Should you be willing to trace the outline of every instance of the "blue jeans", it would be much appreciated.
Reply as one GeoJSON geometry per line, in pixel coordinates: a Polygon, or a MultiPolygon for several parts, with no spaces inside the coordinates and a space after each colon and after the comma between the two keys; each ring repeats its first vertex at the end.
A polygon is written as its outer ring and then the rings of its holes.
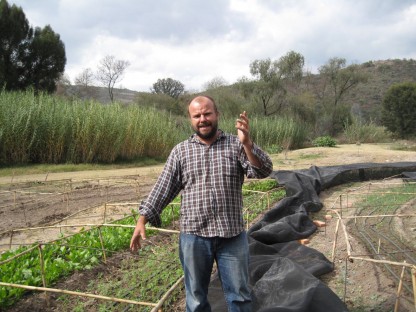
{"type": "Polygon", "coordinates": [[[231,238],[223,238],[217,237],[209,238],[188,234],[181,233],[179,243],[179,254],[185,277],[186,299],[186,312],[208,312],[212,310],[207,299],[208,289],[214,261],[217,263],[218,273],[220,278],[228,309],[231,312],[247,312],[251,311],[251,301],[250,290],[248,284],[248,262],[249,256],[247,235],[245,231],[240,234],[231,238]]]}

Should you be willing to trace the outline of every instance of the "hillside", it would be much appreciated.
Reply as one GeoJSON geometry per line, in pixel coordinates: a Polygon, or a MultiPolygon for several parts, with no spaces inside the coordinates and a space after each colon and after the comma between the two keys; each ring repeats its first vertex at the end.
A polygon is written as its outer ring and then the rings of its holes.
{"type": "MultiPolygon", "coordinates": [[[[78,97],[82,99],[93,99],[106,104],[110,103],[110,99],[107,88],[94,86],[90,86],[86,88],[82,86],[74,85],[70,85],[65,91],[65,95],[73,97],[78,97]]],[[[123,88],[124,89],[114,88],[113,93],[115,101],[123,103],[130,103],[134,102],[136,97],[141,93],[136,91],[123,88]]]]}
{"type": "MultiPolygon", "coordinates": [[[[385,60],[371,61],[361,64],[362,70],[369,75],[368,81],[364,84],[360,84],[349,92],[344,99],[344,103],[348,104],[366,120],[379,120],[380,116],[382,100],[385,93],[392,84],[410,81],[416,82],[416,60],[402,60],[396,59],[394,60],[385,60]]],[[[84,99],[93,98],[103,103],[110,103],[107,89],[103,87],[97,87],[93,86],[86,89],[80,86],[69,86],[66,90],[66,95],[71,96],[76,96],[84,99]]],[[[139,94],[144,93],[126,89],[118,89],[114,88],[114,99],[119,102],[124,103],[130,103],[135,102],[139,94]]],[[[313,79],[319,79],[319,75],[315,75],[313,79]]]]}
{"type": "Polygon", "coordinates": [[[369,77],[367,83],[359,85],[348,94],[345,99],[346,103],[351,105],[351,106],[359,104],[365,119],[379,119],[379,115],[381,110],[381,106],[384,95],[390,86],[397,83],[408,82],[416,82],[416,60],[386,60],[384,61],[371,61],[361,64],[364,72],[368,73],[369,77]]]}

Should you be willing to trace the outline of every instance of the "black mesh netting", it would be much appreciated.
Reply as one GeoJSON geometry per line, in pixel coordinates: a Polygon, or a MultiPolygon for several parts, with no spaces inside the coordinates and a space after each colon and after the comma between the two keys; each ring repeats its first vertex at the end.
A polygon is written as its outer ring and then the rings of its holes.
{"type": "MultiPolygon", "coordinates": [[[[345,304],[333,291],[319,280],[319,276],[333,271],[333,265],[323,254],[318,251],[298,243],[297,240],[308,237],[316,231],[316,227],[308,216],[309,212],[319,211],[322,207],[319,197],[321,191],[344,183],[380,179],[395,176],[400,177],[407,181],[416,181],[416,162],[403,162],[399,163],[380,164],[368,163],[339,166],[318,167],[314,166],[308,169],[293,171],[274,171],[270,177],[277,179],[278,183],[285,186],[287,196],[265,214],[263,218],[249,229],[250,263],[250,285],[252,289],[253,311],[264,312],[284,311],[327,312],[347,311],[345,304]]],[[[211,282],[209,290],[209,299],[213,311],[218,312],[227,311],[224,297],[218,277],[214,276],[211,282]]]]}

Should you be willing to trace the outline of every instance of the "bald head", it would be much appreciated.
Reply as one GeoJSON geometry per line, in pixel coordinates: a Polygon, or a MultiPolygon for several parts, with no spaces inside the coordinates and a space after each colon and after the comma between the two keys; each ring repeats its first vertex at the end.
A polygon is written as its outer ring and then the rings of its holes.
{"type": "Polygon", "coordinates": [[[198,96],[190,101],[188,108],[189,117],[191,122],[192,127],[200,139],[207,144],[211,144],[216,138],[218,134],[218,119],[219,113],[215,104],[215,102],[211,97],[205,96],[198,96]]]}
{"type": "Polygon", "coordinates": [[[213,108],[216,113],[218,113],[218,110],[215,101],[212,97],[205,95],[199,95],[192,99],[188,104],[188,113],[190,113],[190,106],[193,105],[193,106],[198,105],[212,105],[213,108]]]}

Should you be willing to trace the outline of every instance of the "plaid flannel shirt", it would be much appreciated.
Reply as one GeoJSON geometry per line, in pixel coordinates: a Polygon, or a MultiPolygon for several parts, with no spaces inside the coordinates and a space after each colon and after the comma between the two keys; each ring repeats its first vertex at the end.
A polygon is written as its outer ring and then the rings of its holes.
{"type": "Polygon", "coordinates": [[[253,145],[252,152],[258,157],[262,164],[260,168],[251,165],[246,155],[243,147],[237,136],[221,132],[215,143],[209,145],[203,144],[195,134],[185,141],[177,145],[173,148],[162,172],[149,195],[141,204],[139,208],[139,213],[147,218],[150,224],[157,226],[161,225],[160,213],[181,191],[180,230],[185,233],[208,237],[232,237],[238,235],[244,228],[242,209],[243,205],[242,186],[245,174],[248,178],[266,178],[272,171],[272,163],[268,155],[260,149],[257,145],[253,145]]]}

